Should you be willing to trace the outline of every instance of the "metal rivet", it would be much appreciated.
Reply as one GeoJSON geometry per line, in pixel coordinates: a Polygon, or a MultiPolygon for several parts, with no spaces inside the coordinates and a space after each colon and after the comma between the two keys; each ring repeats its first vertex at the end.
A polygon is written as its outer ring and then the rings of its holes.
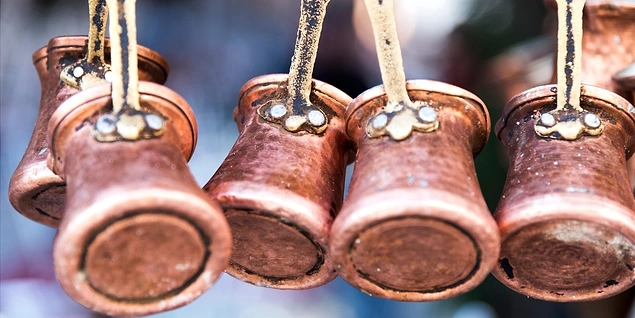
{"type": "Polygon", "coordinates": [[[280,104],[278,104],[271,107],[270,112],[271,117],[277,119],[282,117],[287,114],[287,110],[285,106],[280,104]]]}
{"type": "Polygon", "coordinates": [[[325,124],[326,120],[326,119],[324,115],[321,111],[317,110],[313,110],[308,113],[308,122],[314,126],[321,126],[325,124]]]}
{"type": "Polygon", "coordinates": [[[73,71],[73,75],[77,78],[78,78],[84,75],[84,70],[83,68],[78,66],[79,67],[75,67],[73,71]]]}
{"type": "Polygon", "coordinates": [[[428,106],[424,106],[420,108],[419,107],[418,114],[419,118],[423,121],[426,122],[431,123],[437,120],[438,117],[436,112],[432,107],[428,106]]]}
{"type": "Polygon", "coordinates": [[[148,114],[145,116],[145,120],[149,128],[150,128],[154,130],[160,130],[164,127],[164,123],[163,119],[159,116],[155,114],[148,114]]]}
{"type": "Polygon", "coordinates": [[[108,114],[104,115],[98,119],[96,123],[96,130],[103,134],[111,134],[115,132],[117,128],[116,127],[116,123],[117,119],[112,115],[108,114]]]}
{"type": "Polygon", "coordinates": [[[555,125],[556,124],[556,120],[554,116],[552,114],[548,113],[545,113],[541,114],[540,120],[544,126],[549,127],[551,127],[555,125]]]}
{"type": "Polygon", "coordinates": [[[600,127],[601,123],[600,119],[599,118],[596,114],[591,113],[587,113],[584,118],[584,123],[588,126],[592,128],[596,128],[600,127]]]}
{"type": "Polygon", "coordinates": [[[382,113],[381,113],[374,118],[372,122],[372,127],[377,130],[382,129],[387,125],[388,119],[387,115],[382,113]]]}
{"type": "Polygon", "coordinates": [[[105,80],[108,82],[112,82],[113,80],[113,75],[112,71],[107,71],[104,75],[105,80]]]}

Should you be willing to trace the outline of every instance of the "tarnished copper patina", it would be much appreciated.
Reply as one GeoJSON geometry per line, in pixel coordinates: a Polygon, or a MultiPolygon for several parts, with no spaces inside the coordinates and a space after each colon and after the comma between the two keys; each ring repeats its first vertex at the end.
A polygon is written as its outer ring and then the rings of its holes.
{"type": "Polygon", "coordinates": [[[192,155],[197,137],[197,128],[193,112],[189,106],[179,95],[163,86],[148,82],[139,82],[140,104],[143,110],[160,114],[163,120],[162,134],[158,137],[129,141],[102,142],[97,140],[95,133],[96,120],[112,110],[111,85],[99,85],[76,94],[64,102],[53,114],[48,129],[48,139],[50,147],[49,165],[67,184],[66,208],[55,240],[53,254],[56,275],[64,290],[79,303],[93,310],[110,315],[146,315],[182,306],[192,301],[213,284],[227,265],[231,248],[230,230],[221,210],[198,186],[187,166],[187,161],[192,155]]]}
{"type": "Polygon", "coordinates": [[[283,289],[303,289],[326,284],[336,276],[327,248],[331,221],[342,204],[345,175],[345,168],[351,157],[348,140],[344,130],[344,111],[351,98],[334,87],[313,79],[309,101],[328,116],[328,127],[320,134],[305,132],[289,132],[283,126],[266,121],[257,113],[260,107],[273,101],[284,99],[287,92],[287,75],[266,75],[252,79],[242,87],[234,116],[240,132],[240,136],[220,168],[205,186],[204,190],[223,207],[232,230],[233,240],[232,257],[227,271],[230,275],[255,285],[283,289]]]}
{"type": "Polygon", "coordinates": [[[551,139],[538,136],[533,128],[542,114],[556,108],[556,85],[549,85],[535,88],[519,94],[506,105],[502,119],[497,125],[497,134],[506,147],[511,162],[504,191],[495,215],[500,229],[502,241],[500,261],[492,273],[503,283],[514,290],[531,297],[552,301],[584,301],[608,297],[631,287],[635,281],[635,202],[630,190],[626,170],[626,160],[635,151],[635,117],[632,112],[633,106],[617,95],[598,87],[582,86],[580,105],[586,110],[597,114],[605,128],[599,136],[583,136],[575,140],[551,139]]]}
{"type": "Polygon", "coordinates": [[[382,110],[388,99],[382,86],[375,87],[358,96],[348,108],[346,114],[347,133],[358,148],[355,166],[347,198],[332,228],[330,249],[340,275],[353,286],[373,296],[406,301],[427,301],[449,298],[471,290],[484,280],[496,262],[500,243],[498,230],[481,194],[474,166],[473,156],[480,152],[488,138],[490,123],[488,112],[478,97],[458,87],[434,81],[417,80],[408,82],[406,86],[410,100],[418,107],[431,106],[438,115],[438,128],[432,132],[414,132],[406,139],[398,141],[386,136],[374,139],[367,132],[367,122],[382,110]]]}
{"type": "MultiPolygon", "coordinates": [[[[30,142],[20,163],[13,174],[9,187],[9,199],[16,210],[34,221],[53,227],[57,227],[63,215],[66,197],[66,186],[64,181],[46,166],[46,158],[49,152],[49,148],[46,140],[46,130],[51,116],[61,103],[80,90],[70,86],[60,80],[60,74],[65,67],[83,59],[86,53],[88,37],[82,36],[66,36],[51,39],[48,45],[40,49],[33,54],[33,62],[37,70],[42,87],[40,109],[30,142]]],[[[140,80],[160,83],[165,82],[168,72],[167,62],[157,53],[139,45],[138,50],[140,80]]],[[[109,60],[110,52],[109,43],[107,41],[106,56],[109,60]]]]}

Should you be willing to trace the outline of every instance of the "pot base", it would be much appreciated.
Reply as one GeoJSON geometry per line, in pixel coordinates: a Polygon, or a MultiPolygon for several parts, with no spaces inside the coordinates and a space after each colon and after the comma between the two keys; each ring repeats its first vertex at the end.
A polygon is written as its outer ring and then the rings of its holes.
{"type": "Polygon", "coordinates": [[[225,212],[233,234],[233,245],[232,258],[230,264],[234,269],[229,271],[234,275],[244,272],[260,276],[266,280],[274,281],[286,279],[291,279],[310,274],[321,266],[324,261],[323,253],[317,245],[310,238],[307,233],[273,216],[251,213],[247,211],[234,209],[225,212]]]}
{"type": "Polygon", "coordinates": [[[442,291],[454,285],[460,284],[474,272],[478,263],[477,248],[471,238],[462,231],[451,224],[438,220],[414,217],[387,220],[371,227],[361,233],[350,247],[349,256],[359,275],[376,284],[398,292],[419,292],[424,293],[442,291]]]}
{"type": "Polygon", "coordinates": [[[629,287],[635,277],[633,270],[635,266],[635,250],[632,242],[622,234],[610,227],[597,223],[572,219],[540,221],[512,234],[503,242],[499,267],[495,270],[499,279],[503,278],[508,286],[532,297],[552,301],[580,301],[604,298],[608,295],[616,294],[629,287]]]}
{"type": "Polygon", "coordinates": [[[88,244],[83,261],[84,265],[84,274],[92,288],[110,298],[140,302],[164,297],[183,289],[202,271],[207,257],[206,244],[198,229],[188,222],[178,217],[160,214],[145,213],[117,221],[98,233],[93,241],[88,244]]]}

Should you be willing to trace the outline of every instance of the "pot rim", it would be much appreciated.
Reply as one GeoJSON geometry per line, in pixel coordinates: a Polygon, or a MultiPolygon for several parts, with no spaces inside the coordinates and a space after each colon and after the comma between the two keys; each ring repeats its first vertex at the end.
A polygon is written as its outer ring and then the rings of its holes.
{"type": "MultiPolygon", "coordinates": [[[[55,167],[57,159],[56,147],[55,143],[57,135],[58,129],[67,120],[74,121],[78,120],[72,114],[78,110],[84,108],[88,104],[97,100],[105,98],[111,99],[112,84],[102,84],[82,91],[72,96],[59,106],[56,111],[52,114],[47,130],[47,139],[50,151],[49,156],[51,160],[49,167],[55,167]]],[[[178,118],[170,118],[170,120],[185,120],[189,124],[191,134],[183,133],[179,134],[184,156],[188,161],[192,156],[197,142],[198,130],[196,119],[193,111],[187,102],[179,94],[164,86],[150,82],[139,81],[139,91],[141,100],[145,96],[158,98],[166,101],[174,107],[178,109],[184,117],[178,118]]],[[[165,105],[156,108],[159,113],[165,105]]]]}
{"type": "MultiPolygon", "coordinates": [[[[622,13],[627,13],[627,16],[631,16],[635,17],[635,5],[632,1],[624,0],[587,0],[584,7],[585,11],[589,10],[593,10],[593,13],[601,16],[612,17],[616,16],[616,10],[629,10],[622,13]]],[[[545,7],[552,10],[557,10],[557,4],[556,0],[543,0],[545,7]]]]}
{"type": "MultiPolygon", "coordinates": [[[[255,77],[246,82],[241,88],[238,95],[238,100],[241,100],[250,90],[269,85],[275,85],[283,87],[285,86],[289,75],[282,73],[277,73],[275,74],[268,74],[255,77]]],[[[351,102],[352,98],[336,87],[322,81],[312,78],[313,87],[313,91],[321,93],[334,99],[342,106],[342,110],[343,112],[347,105],[351,102]]]]}
{"type": "MultiPolygon", "coordinates": [[[[483,101],[477,96],[469,91],[454,85],[438,81],[430,80],[410,80],[406,82],[406,88],[408,92],[413,91],[423,91],[441,94],[458,98],[464,99],[478,105],[484,118],[485,138],[480,146],[475,148],[479,150],[473,153],[479,153],[487,142],[491,129],[491,121],[489,112],[483,101]]],[[[355,135],[349,132],[353,129],[351,125],[352,118],[354,118],[354,114],[369,102],[375,99],[386,95],[383,85],[378,85],[367,90],[360,94],[351,102],[347,108],[345,116],[346,120],[346,131],[350,139],[355,135]]]]}
{"type": "MultiPolygon", "coordinates": [[[[538,86],[522,92],[516,95],[505,105],[501,118],[497,123],[495,129],[496,136],[500,139],[501,132],[507,127],[507,123],[512,114],[523,107],[545,99],[553,99],[554,105],[556,100],[557,88],[557,84],[549,84],[547,85],[538,86]]],[[[620,111],[635,125],[635,108],[624,98],[608,90],[596,86],[586,85],[581,85],[581,98],[585,97],[602,101],[608,104],[614,105],[615,110],[620,111]]]]}
{"type": "MultiPolygon", "coordinates": [[[[48,57],[49,52],[61,49],[67,49],[71,48],[82,49],[86,48],[88,36],[80,35],[75,35],[73,36],[59,36],[51,38],[46,46],[44,46],[34,52],[32,56],[33,64],[37,64],[40,60],[48,57]]],[[[137,48],[139,57],[146,60],[150,63],[154,64],[161,69],[166,79],[170,69],[168,63],[159,53],[144,46],[138,44],[137,48]]],[[[106,37],[105,42],[106,47],[110,47],[110,39],[106,37]]]]}

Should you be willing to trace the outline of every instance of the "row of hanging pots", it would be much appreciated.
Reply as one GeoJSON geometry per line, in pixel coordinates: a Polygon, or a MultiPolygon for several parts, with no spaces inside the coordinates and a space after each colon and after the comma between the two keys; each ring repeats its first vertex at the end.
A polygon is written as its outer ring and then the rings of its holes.
{"type": "MultiPolygon", "coordinates": [[[[59,229],[54,244],[54,268],[61,285],[70,296],[88,308],[111,315],[145,315],[186,305],[212,286],[223,270],[236,278],[260,286],[283,289],[308,289],[326,284],[338,275],[369,295],[404,301],[428,301],[450,298],[472,290],[491,272],[504,284],[527,296],[553,301],[581,301],[609,297],[635,284],[635,203],[629,183],[626,161],[635,151],[635,116],[628,100],[608,90],[588,85],[581,86],[579,119],[585,125],[569,139],[566,130],[548,130],[570,122],[573,115],[557,117],[557,85],[535,87],[512,97],[495,129],[511,160],[507,180],[499,206],[492,217],[481,194],[473,159],[486,145],[491,125],[488,110],[476,95],[455,86],[430,80],[405,81],[394,25],[383,25],[392,14],[392,1],[366,1],[371,13],[385,86],[373,87],[353,100],[333,86],[310,78],[327,1],[303,1],[299,36],[290,74],[266,75],[252,79],[241,88],[234,115],[240,134],[224,163],[201,190],[186,165],[196,146],[197,124],[190,106],[178,94],[161,85],[167,77],[168,65],[158,53],[136,45],[136,38],[128,48],[113,36],[114,43],[89,37],[57,37],[32,55],[42,86],[40,111],[30,144],[11,181],[9,197],[16,210],[32,220],[59,229]],[[345,168],[356,162],[346,201],[344,197],[345,168]],[[102,43],[103,61],[93,64],[92,53],[96,43],[102,43]],[[137,78],[141,80],[136,86],[125,86],[137,78]]],[[[632,70],[610,70],[617,86],[635,93],[632,70]]],[[[634,32],[622,25],[612,31],[634,32]]],[[[625,9],[632,21],[633,5],[625,9]]],[[[587,6],[588,12],[603,7],[587,6]]]]}

